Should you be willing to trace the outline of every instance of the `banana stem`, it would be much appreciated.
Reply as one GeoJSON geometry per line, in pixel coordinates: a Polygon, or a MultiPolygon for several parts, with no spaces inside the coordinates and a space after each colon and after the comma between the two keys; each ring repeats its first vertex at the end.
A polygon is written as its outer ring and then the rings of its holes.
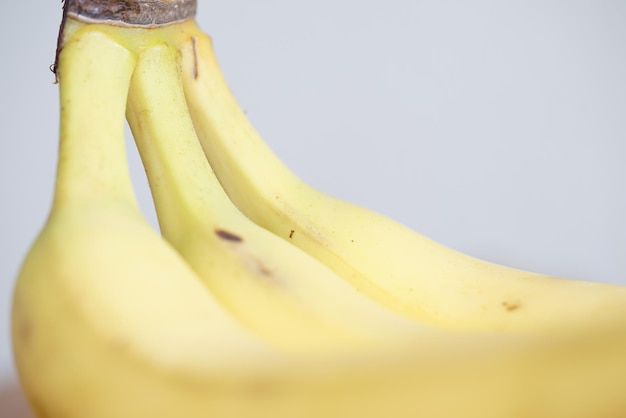
{"type": "Polygon", "coordinates": [[[58,36],[54,63],[50,68],[55,75],[55,82],[58,82],[57,70],[60,53],[64,43],[65,25],[69,17],[83,22],[132,27],[151,28],[166,26],[195,18],[197,7],[197,0],[127,0],[123,1],[103,0],[63,0],[63,12],[58,36]]]}
{"type": "Polygon", "coordinates": [[[93,22],[124,26],[151,27],[157,27],[179,22],[193,18],[196,14],[197,0],[128,0],[122,1],[100,0],[66,0],[67,15],[86,22],[93,23],[93,22]]]}

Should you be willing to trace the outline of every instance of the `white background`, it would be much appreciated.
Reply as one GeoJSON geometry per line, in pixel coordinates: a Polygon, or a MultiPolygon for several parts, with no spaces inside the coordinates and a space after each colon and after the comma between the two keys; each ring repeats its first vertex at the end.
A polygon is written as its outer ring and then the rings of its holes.
{"type": "MultiPolygon", "coordinates": [[[[560,276],[626,284],[626,148],[626,1],[507,1],[329,0],[303,1],[199,0],[199,24],[213,36],[217,52],[232,89],[263,136],[299,176],[326,192],[378,210],[447,245],[488,260],[560,276]]],[[[48,214],[55,172],[58,126],[57,88],[48,69],[53,60],[61,2],[47,0],[38,2],[14,1],[3,3],[0,117],[0,381],[15,377],[9,338],[10,296],[19,265],[48,214]]],[[[142,169],[131,145],[129,157],[141,202],[153,223],[154,217],[142,169]]]]}

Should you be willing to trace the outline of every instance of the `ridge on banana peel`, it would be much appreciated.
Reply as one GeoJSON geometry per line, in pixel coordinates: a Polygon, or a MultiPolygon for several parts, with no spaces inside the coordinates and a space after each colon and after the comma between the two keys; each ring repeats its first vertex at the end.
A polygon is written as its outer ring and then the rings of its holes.
{"type": "Polygon", "coordinates": [[[209,37],[198,31],[191,40],[182,45],[183,81],[189,108],[197,134],[207,157],[225,191],[239,209],[255,222],[317,258],[335,271],[355,288],[391,309],[423,322],[454,329],[540,333],[554,332],[569,324],[578,327],[584,322],[618,321],[626,328],[626,286],[568,280],[497,265],[455,251],[429,239],[392,220],[372,211],[326,195],[310,187],[294,175],[267,146],[251,124],[231,93],[217,61],[209,37]]]}
{"type": "Polygon", "coordinates": [[[434,327],[418,324],[381,306],[351,287],[322,263],[249,220],[231,202],[212,172],[196,136],[185,101],[180,73],[180,58],[172,46],[156,45],[142,50],[131,85],[128,103],[127,117],[147,173],[162,234],[174,246],[227,309],[251,330],[280,348],[317,354],[322,350],[354,349],[393,344],[399,340],[441,334],[434,327]]]}
{"type": "MultiPolygon", "coordinates": [[[[321,350],[317,357],[278,350],[242,327],[176,251],[150,228],[137,207],[126,165],[123,129],[127,93],[138,77],[143,52],[156,45],[154,52],[168,46],[185,50],[202,36],[192,21],[148,31],[99,25],[80,25],[68,20],[64,45],[58,63],[61,111],[61,140],[54,200],[49,219],[29,253],[18,278],[14,294],[12,335],[19,378],[37,416],[51,418],[204,418],[381,417],[498,418],[529,417],[606,418],[626,415],[626,357],[626,330],[619,323],[601,322],[572,332],[535,336],[501,333],[440,332],[436,337],[425,333],[401,346],[336,353],[321,350]]],[[[159,138],[138,135],[138,143],[148,139],[158,144],[159,138]]],[[[131,107],[138,89],[140,84],[132,87],[131,107]]],[[[170,114],[180,118],[175,106],[170,114]]]]}

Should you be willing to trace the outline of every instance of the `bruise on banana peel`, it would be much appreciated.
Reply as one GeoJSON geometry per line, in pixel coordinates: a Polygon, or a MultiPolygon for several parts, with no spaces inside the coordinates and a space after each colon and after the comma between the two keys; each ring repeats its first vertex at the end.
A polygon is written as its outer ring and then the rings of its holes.
{"type": "Polygon", "coordinates": [[[517,301],[503,301],[501,304],[504,309],[508,312],[512,312],[517,310],[521,308],[521,303],[517,301]]]}
{"type": "MultiPolygon", "coordinates": [[[[271,269],[264,264],[261,260],[254,256],[250,254],[246,254],[246,257],[249,263],[248,264],[254,272],[258,273],[260,276],[272,278],[272,282],[275,284],[279,282],[273,273],[271,269]]],[[[244,241],[241,236],[227,230],[216,228],[215,233],[220,239],[237,244],[244,241]]]]}
{"type": "MultiPolygon", "coordinates": [[[[228,231],[224,229],[215,229],[215,234],[221,239],[227,241],[232,242],[236,244],[244,241],[242,237],[232,232],[228,231]]],[[[254,266],[253,270],[257,272],[262,276],[267,277],[273,276],[272,271],[266,266],[258,259],[253,257],[250,257],[251,264],[254,266]]]]}
{"type": "MultiPolygon", "coordinates": [[[[240,243],[244,241],[242,237],[232,232],[228,231],[224,229],[215,229],[215,234],[221,239],[231,242],[236,243],[240,243]]],[[[268,277],[273,276],[272,271],[259,260],[259,259],[251,257],[252,265],[254,265],[254,271],[258,272],[261,276],[268,277]]]]}

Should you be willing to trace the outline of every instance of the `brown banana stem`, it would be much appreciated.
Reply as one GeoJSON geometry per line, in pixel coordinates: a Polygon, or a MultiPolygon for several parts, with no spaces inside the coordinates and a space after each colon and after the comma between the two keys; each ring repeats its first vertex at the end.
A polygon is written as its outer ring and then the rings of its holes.
{"type": "Polygon", "coordinates": [[[186,20],[195,17],[197,5],[197,0],[66,0],[67,16],[91,23],[102,23],[125,26],[152,27],[162,26],[186,20]]]}
{"type": "Polygon", "coordinates": [[[66,18],[73,18],[84,22],[136,27],[151,28],[159,27],[195,18],[197,7],[197,0],[64,0],[62,20],[60,25],[54,64],[50,68],[55,75],[55,81],[57,83],[56,72],[59,54],[63,44],[63,36],[66,18]]]}

